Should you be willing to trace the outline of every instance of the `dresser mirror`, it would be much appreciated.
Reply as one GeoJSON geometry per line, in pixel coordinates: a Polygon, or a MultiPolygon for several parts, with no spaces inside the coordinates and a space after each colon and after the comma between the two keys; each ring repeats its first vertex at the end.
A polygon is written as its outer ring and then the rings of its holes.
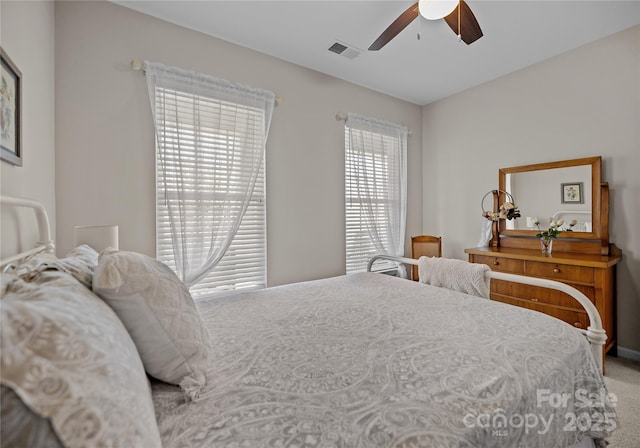
{"type": "Polygon", "coordinates": [[[521,213],[521,218],[501,222],[500,233],[505,236],[535,236],[539,231],[533,220],[537,217],[540,222],[539,226],[543,231],[549,227],[549,218],[565,220],[564,229],[573,221],[577,222],[570,232],[564,232],[559,235],[560,238],[595,240],[601,239],[601,206],[601,157],[594,157],[504,168],[499,170],[499,189],[512,195],[521,213]]]}

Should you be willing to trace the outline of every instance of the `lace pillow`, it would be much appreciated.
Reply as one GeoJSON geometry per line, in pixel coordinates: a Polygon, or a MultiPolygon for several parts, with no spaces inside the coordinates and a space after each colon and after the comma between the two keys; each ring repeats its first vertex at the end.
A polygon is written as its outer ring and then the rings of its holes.
{"type": "Polygon", "coordinates": [[[98,258],[99,254],[92,248],[86,245],[82,245],[75,248],[71,251],[63,258],[57,258],[52,254],[40,254],[33,257],[23,263],[10,272],[28,281],[34,278],[43,271],[53,269],[68,273],[88,288],[91,289],[92,285],[93,272],[98,263],[98,258]]]}
{"type": "MultiPolygon", "coordinates": [[[[44,271],[27,283],[15,275],[3,274],[1,307],[2,350],[0,354],[0,382],[11,388],[34,413],[49,420],[63,446],[134,446],[157,447],[161,445],[152,402],[149,383],[135,346],[119,319],[107,305],[89,290],[67,274],[57,271],[44,271]]],[[[3,420],[3,431],[11,431],[17,428],[8,428],[3,420]]]]}
{"type": "Polygon", "coordinates": [[[93,273],[98,263],[99,253],[88,245],[82,245],[75,248],[71,251],[63,258],[57,260],[53,266],[62,271],[70,274],[91,290],[92,285],[93,273]]]}
{"type": "Polygon", "coordinates": [[[147,256],[132,252],[105,250],[100,256],[93,280],[93,290],[105,300],[119,316],[135,342],[146,370],[153,377],[172,384],[179,384],[190,399],[195,399],[205,384],[205,374],[208,364],[208,354],[211,346],[207,331],[187,288],[170,268],[158,261],[147,256]]]}

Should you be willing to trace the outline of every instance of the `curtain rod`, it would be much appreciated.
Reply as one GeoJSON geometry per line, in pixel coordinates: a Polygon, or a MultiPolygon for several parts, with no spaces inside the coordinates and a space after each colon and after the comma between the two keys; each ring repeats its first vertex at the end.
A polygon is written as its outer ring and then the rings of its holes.
{"type": "MultiPolygon", "coordinates": [[[[138,59],[133,59],[131,62],[131,66],[134,71],[141,71],[146,75],[142,61],[138,59]]],[[[284,97],[280,96],[276,96],[275,99],[275,106],[277,106],[281,105],[284,101],[284,97]]]]}
{"type": "MultiPolygon", "coordinates": [[[[342,121],[346,122],[347,120],[347,113],[343,112],[338,112],[335,117],[336,121],[342,121]]],[[[410,130],[408,127],[407,132],[410,137],[412,134],[411,128],[410,130]]]]}

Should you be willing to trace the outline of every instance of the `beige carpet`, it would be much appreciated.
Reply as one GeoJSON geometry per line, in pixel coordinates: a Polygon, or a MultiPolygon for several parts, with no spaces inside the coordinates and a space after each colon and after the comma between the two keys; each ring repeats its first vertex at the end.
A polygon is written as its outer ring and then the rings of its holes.
{"type": "Polygon", "coordinates": [[[616,408],[619,426],[609,441],[611,448],[640,448],[640,363],[626,359],[607,356],[605,363],[606,370],[605,381],[608,391],[616,395],[618,402],[616,408]]]}

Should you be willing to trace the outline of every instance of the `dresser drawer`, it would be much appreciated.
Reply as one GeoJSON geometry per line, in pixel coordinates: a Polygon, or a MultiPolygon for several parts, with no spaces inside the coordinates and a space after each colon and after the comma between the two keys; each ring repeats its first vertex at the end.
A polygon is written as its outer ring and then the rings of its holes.
{"type": "Polygon", "coordinates": [[[492,294],[490,299],[497,301],[530,309],[541,312],[559,319],[577,328],[586,329],[589,325],[589,320],[588,315],[584,312],[576,310],[570,310],[541,303],[537,303],[521,299],[504,297],[499,295],[492,294]]]}
{"type": "Polygon", "coordinates": [[[579,266],[550,263],[531,262],[527,261],[525,265],[525,274],[530,276],[546,278],[566,282],[576,282],[590,285],[594,284],[594,268],[590,267],[579,266]]]}
{"type": "Polygon", "coordinates": [[[485,256],[473,255],[473,262],[488,265],[492,270],[502,272],[518,274],[524,274],[524,260],[519,260],[497,257],[485,256]]]}
{"type": "MultiPolygon", "coordinates": [[[[585,311],[581,304],[567,294],[563,292],[546,288],[493,279],[491,282],[491,292],[503,296],[520,299],[530,302],[535,303],[547,304],[580,311],[585,311]]],[[[589,298],[591,302],[595,304],[595,289],[592,287],[577,285],[575,287],[589,298]]]]}

